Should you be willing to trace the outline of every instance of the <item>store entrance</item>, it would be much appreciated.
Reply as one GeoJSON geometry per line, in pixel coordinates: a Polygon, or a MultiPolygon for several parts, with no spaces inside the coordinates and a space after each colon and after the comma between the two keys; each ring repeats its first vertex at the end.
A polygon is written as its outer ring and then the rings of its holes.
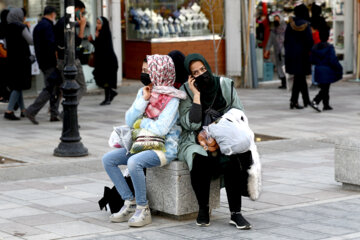
{"type": "Polygon", "coordinates": [[[309,15],[311,18],[311,10],[313,3],[321,7],[321,15],[325,20],[330,29],[330,34],[329,43],[334,45],[338,57],[344,69],[344,73],[353,73],[353,23],[354,25],[353,1],[337,0],[308,0],[303,1],[267,0],[256,1],[256,53],[258,77],[259,82],[279,81],[283,77],[282,75],[285,71],[284,62],[285,52],[283,48],[283,44],[285,37],[286,27],[290,17],[294,15],[294,7],[302,1],[308,7],[309,11],[309,15]],[[275,26],[276,20],[280,20],[280,26],[275,26]]]}

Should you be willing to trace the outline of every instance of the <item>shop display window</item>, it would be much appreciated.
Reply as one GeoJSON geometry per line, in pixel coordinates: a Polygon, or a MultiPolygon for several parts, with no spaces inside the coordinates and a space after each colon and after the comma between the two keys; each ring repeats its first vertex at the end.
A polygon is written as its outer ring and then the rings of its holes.
{"type": "Polygon", "coordinates": [[[210,30],[211,26],[209,23],[211,20],[208,9],[206,9],[206,0],[127,0],[126,3],[125,15],[126,19],[126,34],[128,40],[149,40],[155,38],[171,38],[184,37],[203,36],[212,34],[210,30]]]}

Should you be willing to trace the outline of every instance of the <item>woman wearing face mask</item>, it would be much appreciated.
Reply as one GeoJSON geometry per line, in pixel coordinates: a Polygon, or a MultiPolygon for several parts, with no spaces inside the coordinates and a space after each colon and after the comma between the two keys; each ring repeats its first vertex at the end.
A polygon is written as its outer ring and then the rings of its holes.
{"type": "Polygon", "coordinates": [[[270,52],[271,47],[274,47],[275,58],[275,62],[278,75],[281,80],[281,86],[278,87],[281,89],[286,89],[286,79],[285,74],[283,70],[283,66],[285,65],[285,54],[284,43],[286,26],[287,26],[283,18],[280,14],[276,14],[274,17],[274,27],[271,32],[269,40],[267,44],[265,53],[264,54],[264,58],[269,58],[270,52]]]}
{"type": "Polygon", "coordinates": [[[95,68],[93,73],[96,83],[99,87],[104,88],[105,95],[105,99],[99,105],[109,105],[113,99],[118,93],[112,89],[117,89],[117,76],[118,64],[116,56],[113,47],[112,39],[108,20],[104,17],[98,17],[96,25],[95,41],[94,42],[92,36],[89,36],[89,41],[93,43],[95,47],[95,51],[94,58],[95,68]]]}
{"type": "Polygon", "coordinates": [[[232,108],[243,109],[241,102],[235,90],[231,79],[216,76],[212,74],[210,66],[201,54],[190,54],[185,59],[185,67],[189,74],[188,81],[180,88],[188,93],[188,98],[180,102],[179,112],[180,114],[180,122],[183,129],[180,140],[178,157],[180,161],[185,161],[190,169],[191,183],[197,198],[199,206],[199,210],[196,222],[197,226],[207,226],[210,224],[209,209],[209,199],[210,183],[212,178],[223,174],[231,215],[230,223],[234,225],[239,229],[249,229],[252,227],[241,214],[241,195],[239,183],[240,179],[239,172],[240,166],[238,161],[232,160],[219,152],[215,155],[207,151],[206,148],[197,143],[197,136],[204,126],[208,125],[205,115],[210,112],[218,111],[222,116],[226,109],[232,108]]]}
{"type": "Polygon", "coordinates": [[[34,59],[30,52],[29,45],[33,45],[33,39],[28,27],[24,22],[25,18],[25,10],[20,8],[12,8],[7,16],[7,22],[8,22],[6,39],[7,47],[8,68],[8,72],[11,73],[11,80],[8,84],[11,90],[11,93],[7,110],[4,114],[4,118],[11,120],[20,120],[20,118],[14,115],[14,108],[17,103],[21,111],[21,116],[25,116],[25,108],[22,91],[31,88],[31,66],[34,59]]]}
{"type": "Polygon", "coordinates": [[[165,152],[158,150],[144,150],[138,153],[133,154],[131,153],[127,154],[124,148],[117,149],[104,155],[102,160],[105,170],[114,184],[121,197],[125,200],[124,205],[119,212],[110,216],[110,221],[115,222],[124,222],[128,221],[128,225],[132,227],[139,227],[152,223],[151,216],[146,195],[146,189],[145,178],[143,168],[147,168],[163,166],[175,159],[177,155],[177,145],[181,129],[176,123],[179,115],[178,113],[179,99],[185,99],[187,94],[174,88],[173,86],[175,79],[175,69],[173,61],[169,56],[163,55],[152,55],[147,57],[147,60],[143,64],[141,79],[145,86],[139,90],[135,100],[132,105],[126,113],[125,118],[126,124],[131,127],[136,123],[142,128],[158,136],[165,136],[165,152]],[[127,165],[135,191],[135,197],[131,192],[118,166],[119,165],[127,165]]]}

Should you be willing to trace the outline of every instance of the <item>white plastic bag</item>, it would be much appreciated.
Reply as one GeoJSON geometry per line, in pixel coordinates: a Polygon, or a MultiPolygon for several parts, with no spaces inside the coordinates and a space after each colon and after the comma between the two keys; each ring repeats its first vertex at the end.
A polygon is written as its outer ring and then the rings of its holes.
{"type": "Polygon", "coordinates": [[[110,136],[110,137],[108,142],[110,147],[119,148],[125,148],[127,152],[129,152],[131,148],[132,142],[131,130],[129,126],[125,125],[121,125],[123,126],[114,127],[114,129],[110,136]]]}
{"type": "Polygon", "coordinates": [[[208,130],[211,136],[215,139],[219,146],[222,153],[226,155],[231,155],[236,154],[243,153],[249,150],[252,142],[254,138],[254,134],[248,125],[248,121],[244,113],[240,110],[233,108],[223,115],[221,119],[218,123],[209,125],[208,130]]]}

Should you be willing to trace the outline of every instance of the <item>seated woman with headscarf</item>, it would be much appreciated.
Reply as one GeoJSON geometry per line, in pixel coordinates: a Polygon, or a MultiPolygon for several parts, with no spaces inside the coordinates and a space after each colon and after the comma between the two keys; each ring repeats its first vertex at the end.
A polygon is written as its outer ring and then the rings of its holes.
{"type": "Polygon", "coordinates": [[[233,81],[230,79],[216,76],[212,74],[210,66],[201,54],[190,54],[185,59],[185,67],[189,75],[188,80],[181,88],[188,94],[188,98],[181,101],[179,109],[182,132],[180,139],[178,156],[179,160],[186,162],[190,170],[191,182],[193,188],[199,205],[199,210],[196,222],[197,226],[207,226],[210,224],[209,207],[209,196],[211,179],[223,175],[231,214],[230,223],[235,225],[239,229],[250,229],[251,225],[244,218],[241,213],[241,181],[241,177],[239,173],[240,167],[238,159],[233,159],[218,152],[210,152],[208,148],[199,144],[197,140],[198,135],[204,126],[210,124],[206,117],[216,112],[222,115],[227,109],[234,108],[242,110],[243,108],[239,98],[233,86],[233,81]]]}
{"type": "Polygon", "coordinates": [[[145,86],[139,90],[135,100],[130,108],[126,113],[125,118],[127,125],[134,128],[133,137],[137,128],[154,135],[138,137],[133,144],[132,149],[129,154],[124,148],[117,149],[104,155],[102,160],[105,169],[120,195],[125,202],[120,211],[110,216],[110,221],[115,222],[123,222],[128,221],[128,225],[132,227],[139,227],[152,223],[151,216],[146,195],[146,190],[145,177],[143,169],[154,167],[163,166],[169,163],[177,157],[177,153],[178,141],[181,131],[180,127],[176,124],[179,115],[178,113],[179,99],[186,99],[186,94],[173,87],[175,79],[175,69],[173,61],[169,56],[161,55],[152,55],[147,57],[147,61],[143,63],[142,80],[145,86]],[[135,191],[135,197],[126,182],[118,166],[119,165],[127,165],[135,191]],[[140,145],[149,139],[153,141],[155,146],[157,141],[163,141],[165,149],[161,150],[151,149],[147,148],[140,151],[140,145]]]}

